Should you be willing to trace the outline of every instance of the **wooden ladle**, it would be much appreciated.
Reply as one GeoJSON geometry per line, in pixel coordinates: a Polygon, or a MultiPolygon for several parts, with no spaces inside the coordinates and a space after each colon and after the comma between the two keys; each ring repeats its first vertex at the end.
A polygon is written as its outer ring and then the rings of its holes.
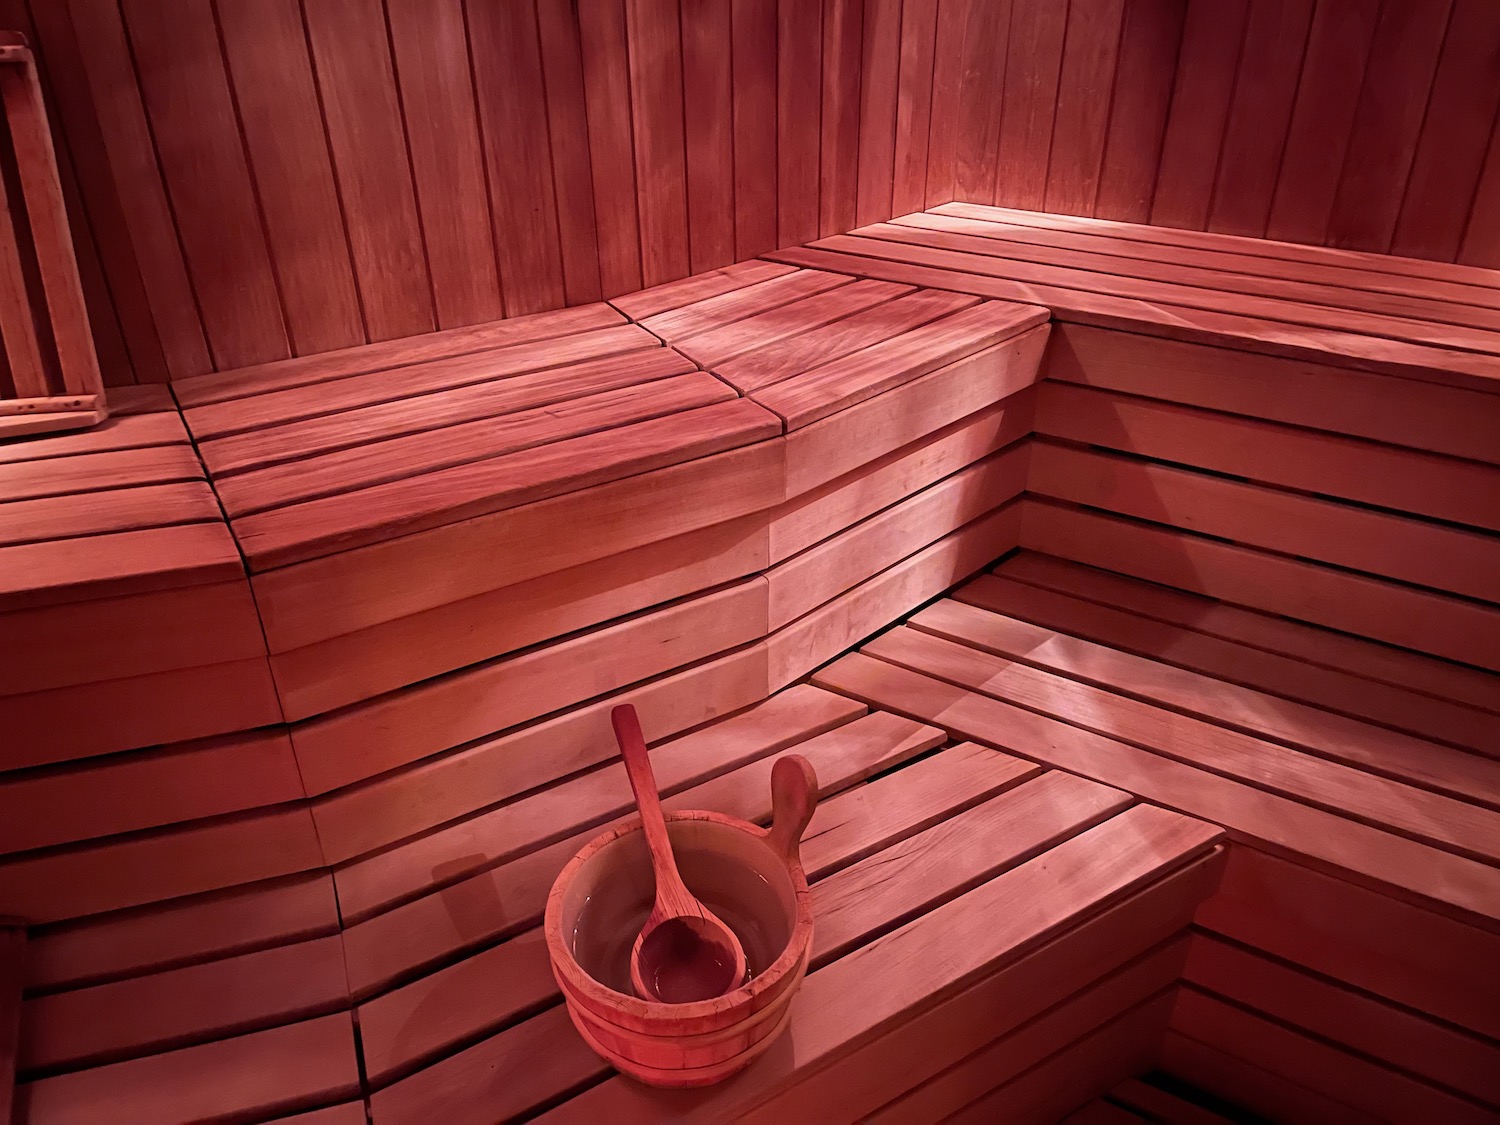
{"type": "Polygon", "coordinates": [[[677,869],[649,757],[634,706],[627,704],[612,709],[611,720],[640,813],[654,872],[656,888],[653,908],[631,949],[631,980],[640,998],[668,1003],[687,1003],[718,997],[740,986],[746,975],[746,958],[742,944],[728,926],[687,890],[677,869]]]}

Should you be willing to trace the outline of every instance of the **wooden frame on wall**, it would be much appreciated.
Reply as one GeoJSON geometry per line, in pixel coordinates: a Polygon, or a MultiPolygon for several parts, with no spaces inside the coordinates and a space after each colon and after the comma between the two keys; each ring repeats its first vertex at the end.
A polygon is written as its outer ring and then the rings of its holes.
{"type": "Polygon", "coordinates": [[[33,56],[22,34],[0,31],[0,96],[4,105],[10,155],[23,206],[12,207],[6,177],[0,175],[0,332],[9,369],[9,387],[0,382],[0,438],[87,427],[106,419],[108,411],[63,200],[57,163],[33,56]],[[25,229],[18,229],[18,218],[25,219],[25,229]]]}

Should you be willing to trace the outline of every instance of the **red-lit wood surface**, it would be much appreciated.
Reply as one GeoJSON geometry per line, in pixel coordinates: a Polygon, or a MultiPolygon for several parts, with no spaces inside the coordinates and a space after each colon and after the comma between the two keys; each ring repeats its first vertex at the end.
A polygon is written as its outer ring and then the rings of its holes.
{"type": "Polygon", "coordinates": [[[773,253],[776,260],[875,279],[1048,306],[1059,322],[1105,327],[1298,359],[1311,359],[1381,373],[1486,391],[1494,388],[1500,344],[1496,270],[1399,259],[1340,250],[1267,243],[1247,238],[954,203],[773,253]]]}
{"type": "Polygon", "coordinates": [[[1488,786],[1500,740],[1492,676],[1479,706],[1469,701],[1462,674],[1450,683],[1438,662],[1050,557],[1024,552],[812,677],[816,684],[1057,768],[1081,774],[1224,826],[1234,846],[1223,887],[1201,912],[1161,1064],[1175,1075],[1264,1114],[1278,1114],[1278,1083],[1374,1120],[1401,1104],[1401,1115],[1484,1121],[1500,1106],[1494,962],[1500,938],[1500,857],[1489,842],[1500,824],[1488,786]],[[1381,680],[1405,665],[1429,671],[1393,686],[1381,680]],[[1256,1075],[1274,1075],[1258,1095],[1256,1075]]]}
{"type": "MultiPolygon", "coordinates": [[[[351,984],[358,1004],[368,1095],[376,1120],[479,1120],[526,1111],[609,1075],[565,1023],[537,928],[550,879],[581,842],[631,807],[624,771],[617,765],[568,779],[509,804],[507,859],[338,932],[326,877],[268,881],[156,911],[33,930],[21,1044],[20,1121],[69,1121],[107,1100],[112,1120],[161,1122],[216,1115],[248,1116],[338,1103],[357,1093],[348,1010],[351,984]],[[488,1073],[482,1097],[468,1076],[488,1073]]],[[[823,798],[803,848],[821,924],[808,991],[827,992],[826,1004],[803,1004],[809,1026],[798,1035],[823,1061],[852,1066],[881,1052],[909,1054],[913,1035],[947,1035],[916,1072],[876,1067],[856,1096],[872,1110],[967,1052],[972,1037],[1004,1030],[961,1014],[1005,1007],[1008,1027],[1065,1001],[1028,1049],[1042,1055],[1172,983],[1181,970],[1184,928],[1217,879],[1215,828],[1133,802],[1130,795],[969,744],[940,749],[942,732],[804,685],[712,726],[657,746],[652,754],[669,808],[707,806],[760,822],[770,817],[770,765],[783,749],[805,754],[819,772],[823,798]],[[886,1022],[841,981],[907,963],[958,926],[974,929],[961,963],[944,957],[931,980],[895,975],[883,1003],[912,1020],[892,1042],[871,1035],[886,1022]],[[1033,893],[1037,879],[1051,884],[1070,871],[1068,895],[1033,893]],[[989,900],[1010,903],[1005,927],[994,927],[989,900]],[[1100,865],[1101,848],[1119,859],[1100,865]],[[891,881],[892,863],[909,874],[891,881]]],[[[797,1083],[811,1062],[780,1057],[697,1101],[711,1115],[733,1099],[801,1105],[797,1083]]],[[[590,1095],[634,1114],[637,1088],[606,1082],[590,1095]]]]}
{"type": "Polygon", "coordinates": [[[1487,0],[1411,0],[1388,11],[1374,0],[1079,0],[1064,6],[1031,0],[531,0],[473,12],[457,0],[258,1],[226,9],[194,0],[5,0],[0,17],[32,38],[43,69],[86,297],[108,382],[158,381],[595,301],[955,200],[1493,266],[1500,265],[1500,160],[1493,139],[1500,84],[1489,61],[1500,26],[1487,0]],[[516,145],[535,159],[508,159],[516,145]]]}
{"type": "Polygon", "coordinates": [[[927,181],[948,184],[959,201],[1330,246],[1500,267],[1500,164],[1494,139],[1500,80],[1490,62],[1500,29],[1500,14],[1484,0],[1418,0],[1389,6],[1366,0],[1080,0],[1061,6],[1034,0],[945,4],[939,16],[937,68],[955,76],[955,98],[965,105],[948,146],[931,152],[927,181]]]}
{"type": "MultiPolygon", "coordinates": [[[[16,472],[17,508],[75,496],[88,518],[145,490],[214,485],[212,520],[233,566],[204,580],[157,552],[166,583],[39,599],[25,575],[0,690],[33,718],[0,779],[0,906],[31,921],[26,1076],[52,1114],[119,1090],[142,1120],[361,1112],[366,1092],[397,1121],[494,1111],[496,1073],[521,1111],[547,1107],[604,1074],[559,1010],[535,929],[550,878],[589,836],[630,809],[606,718],[623,701],[638,707],[669,800],[765,817],[770,762],[781,749],[810,748],[844,818],[829,827],[821,972],[832,995],[847,957],[889,973],[910,1032],[889,1036],[840,1006],[744,1105],[751,1117],[823,1112],[846,1085],[894,1121],[925,1112],[1061,1114],[1157,1059],[1161,1030],[1183,1076],[1227,1092],[1292,1049],[1270,1024],[1407,1073],[1434,1108],[1494,1101],[1469,1061],[1491,1051],[1500,805],[1493,616],[1496,399],[1465,365],[1480,352],[1363,334],[1385,312],[1318,304],[1301,288],[1280,321],[1116,295],[1102,273],[1087,324],[1064,289],[1025,284],[1001,294],[947,269],[865,278],[867,258],[839,253],[837,263],[743,262],[603,302],[206,375],[174,386],[200,453],[162,397],[96,430],[0,447],[0,474],[16,472]],[[923,708],[1010,692],[1006,749],[1228,827],[1236,883],[1200,915],[1201,929],[1279,969],[1263,999],[1235,992],[1212,960],[1190,987],[1261,1014],[1247,1024],[1167,997],[1189,946],[1161,950],[1208,885],[1164,899],[1036,970],[1047,983],[1088,964],[1033,1007],[1038,1026],[995,1022],[1032,968],[945,1000],[938,978],[906,981],[871,948],[1004,877],[946,840],[1026,822],[1025,792],[1052,808],[1099,790],[973,745],[939,748],[944,718],[901,718],[799,682],[848,651],[1021,546],[1033,549],[870,645],[960,649],[973,684],[924,680],[923,708]],[[1402,1054],[1391,1026],[1452,1030],[1450,1053],[1402,1054]],[[882,873],[940,855],[945,865],[930,891],[882,873]],[[347,1083],[356,1005],[372,1084],[347,1083]],[[290,1050],[305,1064],[231,1091],[217,1073],[268,1074],[290,1050]],[[709,434],[696,421],[716,411],[753,419],[709,434]],[[1225,1027],[1254,1033],[1240,1058],[1215,1036],[1225,1027]],[[1306,310],[1347,320],[1346,330],[1309,328],[1306,310]],[[244,532],[281,520],[275,551],[244,532]],[[107,488],[88,467],[103,457],[119,474],[107,488]],[[1346,931],[1345,914],[1390,947],[1346,931]]],[[[1306,248],[1266,262],[1261,276],[1316,287],[1332,269],[1368,301],[1419,300],[1472,323],[1494,311],[1484,273],[1424,264],[1417,280],[1339,251],[1306,248]]],[[[76,563],[118,569],[115,531],[60,524],[76,563]]],[[[559,1113],[661,1116],[608,1082],[559,1113]]],[[[1305,1097],[1346,1106],[1361,1070],[1329,1055],[1346,1084],[1305,1097]]],[[[1152,248],[1174,233],[1132,227],[1091,236],[1152,248]]],[[[1243,244],[1200,232],[1193,253],[1243,258],[1243,244]]],[[[1437,331],[1488,332],[1481,324],[1407,318],[1437,331]]],[[[1225,284],[1216,301],[1270,300],[1225,284]]]]}
{"type": "MultiPolygon", "coordinates": [[[[0,713],[8,730],[3,769],[61,764],[75,759],[249,729],[281,720],[265,654],[265,645],[240,557],[198,456],[166,390],[144,388],[116,393],[116,416],[87,432],[29,437],[0,446],[0,585],[0,713]]],[[[71,831],[64,817],[51,830],[71,831]]]]}
{"type": "Polygon", "coordinates": [[[0,326],[6,363],[0,371],[0,439],[89,427],[109,416],[98,360],[91,334],[52,138],[34,59],[23,34],[0,31],[0,97],[6,122],[4,162],[13,172],[9,187],[0,186],[0,326]]]}
{"type": "Polygon", "coordinates": [[[75,226],[89,231],[79,253],[110,382],[160,381],[597,301],[758,256],[765,251],[951,198],[927,190],[928,134],[938,126],[923,109],[937,74],[937,3],[764,0],[536,0],[470,9],[458,1],[344,0],[325,4],[264,0],[226,12],[197,0],[40,3],[6,0],[3,23],[29,32],[57,88],[50,91],[65,160],[75,226]],[[89,82],[61,82],[59,76],[88,73],[89,82]]]}

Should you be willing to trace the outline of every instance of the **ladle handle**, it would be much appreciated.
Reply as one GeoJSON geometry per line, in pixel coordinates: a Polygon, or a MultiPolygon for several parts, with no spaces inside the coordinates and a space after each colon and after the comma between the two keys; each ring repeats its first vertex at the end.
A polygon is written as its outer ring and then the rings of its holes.
{"type": "Polygon", "coordinates": [[[656,883],[656,909],[665,916],[679,916],[685,913],[700,913],[700,910],[683,909],[684,902],[694,903],[679,875],[673,854],[654,774],[635,708],[629,703],[612,708],[611,720],[629,780],[641,815],[645,839],[651,856],[656,883]]]}
{"type": "Polygon", "coordinates": [[[790,754],[778,759],[774,764],[771,781],[773,814],[772,824],[766,842],[788,866],[800,862],[799,851],[800,839],[814,813],[818,797],[818,783],[812,764],[802,755],[790,754]]]}

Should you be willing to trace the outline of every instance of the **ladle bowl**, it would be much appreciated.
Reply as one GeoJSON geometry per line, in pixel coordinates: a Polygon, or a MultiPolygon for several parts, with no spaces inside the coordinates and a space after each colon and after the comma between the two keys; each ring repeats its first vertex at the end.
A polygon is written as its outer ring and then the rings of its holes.
{"type": "MultiPolygon", "coordinates": [[[[784,852],[785,841],[748,822],[709,810],[666,813],[668,832],[681,874],[689,889],[733,929],[744,945],[750,979],[720,997],[683,1004],[667,1004],[634,996],[630,978],[630,949],[653,903],[654,884],[649,854],[638,819],[593,838],[562,870],[546,905],[545,931],[552,967],[572,1020],[586,1042],[621,1071],[649,1084],[676,1087],[706,1085],[736,1073],[769,1048],[789,1020],[791,1000],[805,973],[812,935],[811,894],[794,844],[784,852]]],[[[807,765],[799,759],[776,764],[784,774],[807,765]]]]}

